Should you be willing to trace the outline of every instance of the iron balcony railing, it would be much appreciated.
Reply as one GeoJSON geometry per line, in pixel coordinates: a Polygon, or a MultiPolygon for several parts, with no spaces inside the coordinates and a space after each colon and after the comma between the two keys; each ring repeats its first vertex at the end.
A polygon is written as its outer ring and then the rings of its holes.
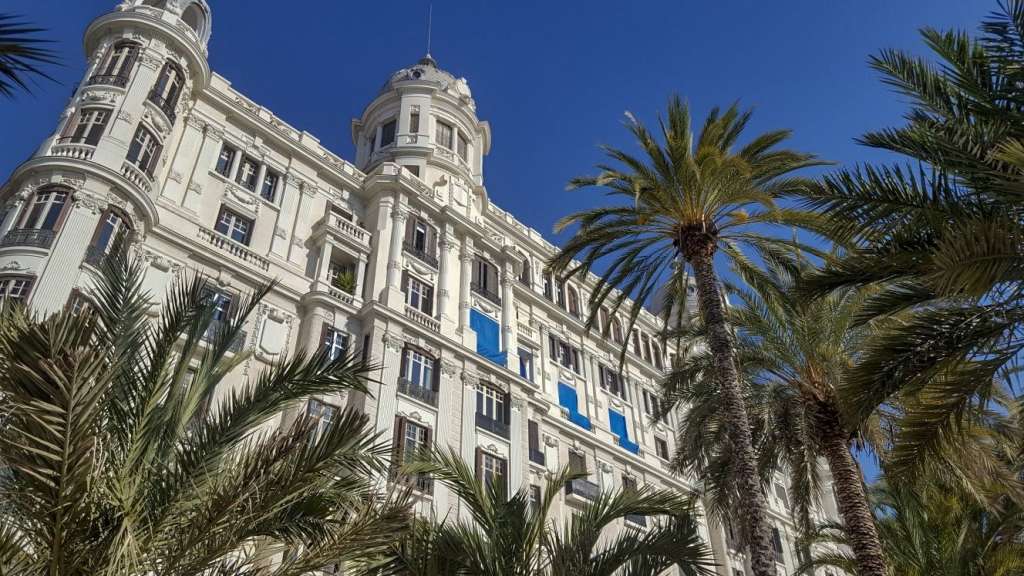
{"type": "Polygon", "coordinates": [[[575,478],[566,482],[565,493],[568,495],[575,495],[585,499],[593,501],[597,499],[599,495],[599,488],[597,484],[583,478],[575,478]]]}
{"type": "Polygon", "coordinates": [[[471,290],[496,304],[501,305],[501,299],[500,295],[492,290],[477,283],[471,283],[471,290]]]}
{"type": "Polygon", "coordinates": [[[87,85],[106,85],[124,88],[127,86],[128,80],[128,76],[114,75],[92,75],[87,82],[87,85]]]}
{"type": "Polygon", "coordinates": [[[153,90],[149,95],[148,100],[154,104],[163,112],[172,125],[176,120],[175,103],[170,101],[168,98],[162,96],[153,90]]]}
{"type": "Polygon", "coordinates": [[[486,415],[480,413],[476,413],[476,426],[487,431],[495,434],[507,439],[510,437],[509,424],[492,418],[486,415]]]}
{"type": "Polygon", "coordinates": [[[436,269],[439,265],[438,259],[435,254],[431,254],[424,250],[417,247],[412,243],[407,241],[403,243],[403,250],[425,263],[436,269]]]}
{"type": "Polygon", "coordinates": [[[22,246],[35,247],[47,249],[51,247],[55,238],[56,234],[55,230],[22,228],[9,231],[0,242],[0,247],[15,246],[22,246]]]}
{"type": "Polygon", "coordinates": [[[437,392],[429,387],[414,383],[406,378],[400,378],[398,382],[398,392],[406,396],[419,400],[432,406],[437,406],[437,392]]]}

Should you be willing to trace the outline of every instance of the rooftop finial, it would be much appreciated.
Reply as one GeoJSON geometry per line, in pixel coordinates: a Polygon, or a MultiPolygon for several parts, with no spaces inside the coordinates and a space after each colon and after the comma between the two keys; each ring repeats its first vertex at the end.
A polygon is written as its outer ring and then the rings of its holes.
{"type": "Polygon", "coordinates": [[[432,24],[432,2],[428,6],[428,14],[427,37],[426,54],[426,58],[432,59],[431,54],[431,46],[432,24]]]}

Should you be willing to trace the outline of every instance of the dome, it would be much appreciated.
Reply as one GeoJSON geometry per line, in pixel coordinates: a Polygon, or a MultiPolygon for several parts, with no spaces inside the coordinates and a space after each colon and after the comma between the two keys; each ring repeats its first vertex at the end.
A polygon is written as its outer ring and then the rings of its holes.
{"type": "Polygon", "coordinates": [[[448,93],[455,97],[463,100],[475,109],[471,93],[466,79],[461,77],[457,78],[452,74],[438,67],[436,60],[428,54],[414,65],[395,72],[382,88],[381,92],[386,92],[396,88],[399,84],[410,83],[425,83],[434,84],[440,91],[448,93]]]}

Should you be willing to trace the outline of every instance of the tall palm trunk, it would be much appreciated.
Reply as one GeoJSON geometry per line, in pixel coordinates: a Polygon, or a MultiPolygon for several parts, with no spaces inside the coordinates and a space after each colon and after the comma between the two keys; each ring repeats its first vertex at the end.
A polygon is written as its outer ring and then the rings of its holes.
{"type": "Polygon", "coordinates": [[[714,244],[710,243],[688,251],[686,257],[693,267],[698,296],[699,309],[707,331],[708,344],[713,356],[723,404],[722,408],[728,422],[730,438],[734,446],[734,464],[739,474],[739,494],[742,501],[741,511],[746,539],[750,553],[751,567],[755,576],[772,576],[776,574],[775,562],[767,519],[766,505],[758,474],[750,424],[746,411],[736,368],[735,351],[725,319],[717,275],[713,266],[714,244]]]}
{"type": "Polygon", "coordinates": [[[872,512],[868,504],[861,474],[850,452],[848,441],[849,436],[838,423],[838,414],[834,414],[836,419],[830,419],[832,424],[819,425],[823,450],[833,477],[833,485],[836,491],[837,507],[858,566],[858,576],[886,576],[887,571],[885,558],[872,512]]]}

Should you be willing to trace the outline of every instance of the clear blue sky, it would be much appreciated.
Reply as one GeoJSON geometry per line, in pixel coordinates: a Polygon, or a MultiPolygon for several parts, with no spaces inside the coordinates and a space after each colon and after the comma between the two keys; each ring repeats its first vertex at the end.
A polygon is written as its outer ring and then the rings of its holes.
{"type": "MultiPolygon", "coordinates": [[[[756,109],[750,132],[779,128],[794,129],[792,146],[844,164],[885,159],[880,153],[857,146],[851,139],[867,130],[898,123],[905,107],[864,64],[868,56],[888,47],[926,53],[916,32],[921,26],[971,28],[996,6],[995,0],[774,0],[549,1],[435,0],[432,52],[442,67],[469,80],[481,118],[491,122],[494,144],[485,164],[485,182],[492,200],[549,236],[554,222],[569,212],[602,200],[596,192],[564,192],[565,183],[573,176],[588,173],[601,157],[598,144],[630,145],[621,121],[627,109],[652,122],[673,91],[689,99],[699,119],[709,107],[738,101],[756,109]]],[[[415,62],[425,51],[427,0],[394,0],[387,2],[212,0],[213,36],[209,47],[211,66],[244,93],[296,127],[310,131],[343,157],[353,158],[349,125],[393,71],[415,62]]],[[[42,83],[34,95],[0,102],[0,178],[5,178],[53,128],[70,91],[84,71],[81,37],[89,20],[115,7],[116,0],[4,0],[0,11],[14,11],[47,28],[67,66],[53,72],[63,85],[42,83]]]]}

